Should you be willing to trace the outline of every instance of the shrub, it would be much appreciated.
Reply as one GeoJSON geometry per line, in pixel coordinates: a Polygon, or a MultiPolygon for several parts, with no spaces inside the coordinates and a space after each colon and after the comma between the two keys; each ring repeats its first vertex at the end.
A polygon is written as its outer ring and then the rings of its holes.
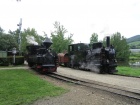
{"type": "MultiPolygon", "coordinates": [[[[15,65],[20,65],[24,64],[24,56],[15,56],[15,65]]],[[[8,58],[10,63],[13,64],[13,56],[9,56],[8,58]]]]}
{"type": "Polygon", "coordinates": [[[0,58],[0,66],[9,66],[9,60],[6,58],[0,58]]]}

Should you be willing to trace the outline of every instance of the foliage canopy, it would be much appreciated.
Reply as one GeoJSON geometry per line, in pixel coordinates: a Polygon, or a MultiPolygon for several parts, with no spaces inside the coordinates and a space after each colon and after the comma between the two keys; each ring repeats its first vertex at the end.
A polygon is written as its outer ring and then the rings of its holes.
{"type": "Polygon", "coordinates": [[[92,44],[96,42],[98,42],[98,34],[97,33],[93,33],[90,38],[90,44],[92,44]]]}
{"type": "Polygon", "coordinates": [[[51,33],[51,37],[53,42],[52,49],[56,51],[58,53],[65,51],[68,49],[68,45],[72,43],[73,41],[72,36],[74,35],[71,34],[67,37],[65,37],[65,35],[68,31],[64,28],[65,27],[58,22],[55,22],[54,24],[54,28],[55,28],[54,32],[51,33]]]}
{"type": "Polygon", "coordinates": [[[4,31],[0,26],[0,50],[5,50],[3,51],[7,50],[11,50],[13,47],[17,47],[17,44],[15,40],[12,35],[4,33],[4,31]]]}
{"type": "Polygon", "coordinates": [[[127,43],[126,38],[123,37],[125,36],[120,36],[122,35],[118,32],[116,33],[114,33],[111,37],[111,44],[115,47],[116,53],[116,55],[117,59],[125,61],[128,61],[129,59],[130,54],[129,45],[127,43]]]}

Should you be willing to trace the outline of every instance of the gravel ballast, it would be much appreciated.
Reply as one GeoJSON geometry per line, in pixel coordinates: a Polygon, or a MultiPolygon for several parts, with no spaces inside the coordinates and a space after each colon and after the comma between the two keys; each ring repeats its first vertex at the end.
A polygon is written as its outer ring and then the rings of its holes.
{"type": "Polygon", "coordinates": [[[38,75],[45,80],[46,80],[58,86],[60,86],[66,89],[70,89],[68,90],[70,91],[60,96],[54,97],[46,97],[42,99],[38,100],[31,105],[139,105],[140,101],[138,100],[133,99],[122,96],[121,96],[108,92],[93,88],[84,87],[84,86],[77,85],[70,83],[63,82],[44,75],[38,75]]]}

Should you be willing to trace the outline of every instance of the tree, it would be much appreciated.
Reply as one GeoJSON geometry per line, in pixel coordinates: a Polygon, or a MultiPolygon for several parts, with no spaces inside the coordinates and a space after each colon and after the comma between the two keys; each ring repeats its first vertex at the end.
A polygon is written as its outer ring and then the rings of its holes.
{"type": "Polygon", "coordinates": [[[117,60],[118,59],[120,59],[124,61],[129,61],[130,51],[129,50],[129,46],[126,41],[126,37],[125,39],[124,36],[120,36],[122,35],[118,32],[114,34],[111,36],[111,44],[115,47],[116,53],[117,60]]]}
{"type": "MultiPolygon", "coordinates": [[[[25,28],[23,32],[21,32],[21,49],[20,50],[23,52],[27,51],[26,50],[26,46],[32,43],[27,42],[29,41],[28,38],[28,37],[32,37],[36,43],[38,43],[40,45],[44,39],[44,37],[43,37],[39,35],[38,35],[37,31],[33,28],[27,28],[26,30],[25,28]]],[[[9,30],[9,35],[10,33],[12,37],[13,35],[13,39],[14,38],[16,43],[19,44],[18,42],[19,34],[19,30],[18,29],[14,31],[9,30]]],[[[20,48],[16,48],[18,49],[20,48]]]]}
{"type": "Polygon", "coordinates": [[[34,41],[34,42],[38,43],[39,46],[44,40],[44,37],[40,36],[34,28],[29,29],[31,28],[26,28],[28,29],[24,29],[24,30],[21,34],[21,51],[25,52],[26,50],[26,46],[30,44],[34,44],[35,43],[30,43],[28,37],[32,37],[34,41]]]}
{"type": "Polygon", "coordinates": [[[55,31],[51,33],[51,38],[53,42],[53,45],[51,47],[58,53],[62,52],[66,50],[68,50],[68,45],[72,43],[73,42],[72,37],[74,35],[71,34],[67,37],[65,37],[65,34],[69,31],[67,31],[62,24],[61,26],[59,22],[55,22],[54,25],[55,31]]]}
{"type": "Polygon", "coordinates": [[[11,35],[12,35],[18,45],[18,43],[19,31],[18,29],[14,31],[10,30],[7,32],[11,35]]]}
{"type": "Polygon", "coordinates": [[[4,34],[0,35],[0,50],[12,50],[13,47],[16,47],[17,49],[17,42],[16,44],[15,40],[11,35],[3,33],[4,34]]]}
{"type": "Polygon", "coordinates": [[[97,33],[93,33],[90,38],[90,44],[93,44],[94,42],[98,42],[98,34],[97,33]]]}
{"type": "Polygon", "coordinates": [[[4,31],[0,26],[0,34],[1,36],[4,32],[4,31]]]}
{"type": "Polygon", "coordinates": [[[17,49],[17,42],[16,44],[15,40],[11,34],[6,34],[2,28],[0,26],[0,50],[12,50],[13,47],[16,47],[17,49]]]}

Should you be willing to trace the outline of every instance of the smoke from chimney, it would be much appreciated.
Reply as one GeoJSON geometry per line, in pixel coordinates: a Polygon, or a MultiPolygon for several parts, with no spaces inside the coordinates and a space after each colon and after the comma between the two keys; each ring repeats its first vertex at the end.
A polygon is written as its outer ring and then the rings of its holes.
{"type": "Polygon", "coordinates": [[[35,45],[38,45],[38,43],[36,42],[34,37],[33,36],[27,35],[26,40],[27,38],[27,43],[35,45]]]}

